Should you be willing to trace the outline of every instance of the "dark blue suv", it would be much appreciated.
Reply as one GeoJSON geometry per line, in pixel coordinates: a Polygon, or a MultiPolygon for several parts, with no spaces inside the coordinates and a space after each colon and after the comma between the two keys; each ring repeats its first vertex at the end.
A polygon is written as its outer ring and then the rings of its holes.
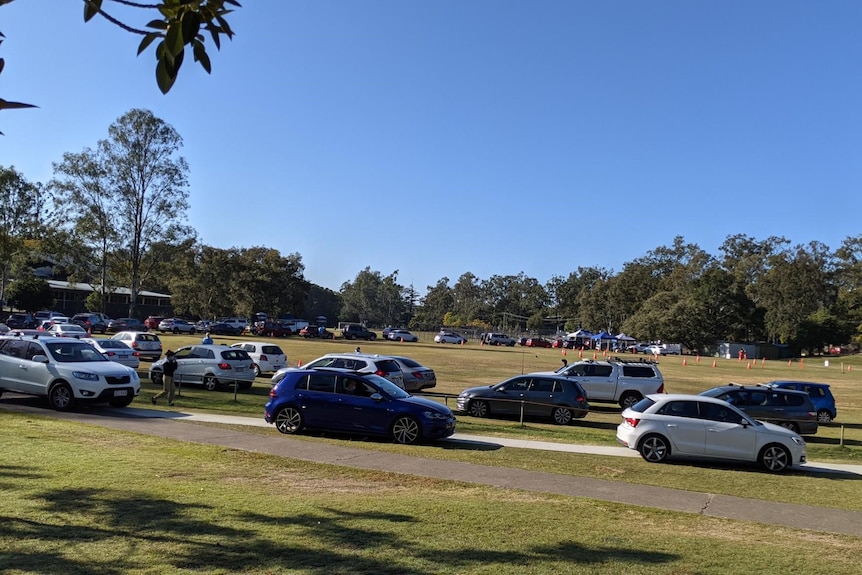
{"type": "Polygon", "coordinates": [[[293,434],[303,429],[315,429],[339,432],[390,437],[397,443],[414,444],[420,441],[447,438],[455,432],[455,417],[448,407],[432,400],[412,396],[396,385],[377,375],[363,375],[342,371],[317,369],[307,370],[287,371],[282,380],[272,387],[265,409],[265,421],[275,424],[280,433],[293,434]]]}
{"type": "Polygon", "coordinates": [[[778,380],[767,383],[768,386],[785,389],[799,390],[808,393],[817,412],[817,418],[819,423],[829,423],[837,417],[837,411],[835,401],[828,384],[803,381],[778,380]]]}

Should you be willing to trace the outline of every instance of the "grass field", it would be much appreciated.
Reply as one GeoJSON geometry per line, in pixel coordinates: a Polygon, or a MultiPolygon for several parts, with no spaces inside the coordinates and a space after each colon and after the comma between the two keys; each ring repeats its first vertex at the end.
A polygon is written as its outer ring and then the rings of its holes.
{"type": "MultiPolygon", "coordinates": [[[[3,412],[0,418],[0,534],[0,573],[294,573],[298,574],[361,573],[673,573],[857,573],[862,540],[614,504],[327,466],[107,430],[40,417],[3,412]]],[[[637,458],[619,458],[512,449],[458,450],[427,446],[398,446],[389,442],[306,434],[303,441],[349,443],[353,447],[669,487],[862,511],[856,478],[798,472],[770,475],[754,468],[696,463],[650,465],[637,458]]],[[[838,422],[847,426],[844,446],[837,445],[841,427],[827,427],[808,439],[810,460],[862,461],[862,358],[831,359],[828,369],[822,359],[749,365],[745,362],[686,356],[663,359],[660,364],[669,391],[694,392],[729,381],[751,383],[773,379],[807,379],[831,383],[838,402],[838,422]]],[[[408,355],[437,371],[439,392],[455,395],[468,386],[494,383],[520,372],[552,369],[560,365],[561,351],[431,344],[432,334],[423,334],[421,343],[360,342],[363,352],[408,355]]],[[[620,408],[599,403],[586,419],[569,426],[459,416],[459,432],[612,445],[620,408]]],[[[211,411],[261,417],[269,386],[265,376],[247,393],[184,388],[175,409],[211,411]]],[[[294,366],[331,351],[352,352],[357,342],[276,339],[294,366]]],[[[164,350],[199,341],[197,337],[164,335],[164,350]]],[[[138,405],[151,407],[146,399],[158,389],[145,379],[138,405]]],[[[247,428],[253,433],[278,434],[273,428],[247,428]]],[[[217,338],[217,343],[231,343],[245,338],[217,338]]],[[[576,361],[578,353],[569,351],[565,359],[576,361]]]]}

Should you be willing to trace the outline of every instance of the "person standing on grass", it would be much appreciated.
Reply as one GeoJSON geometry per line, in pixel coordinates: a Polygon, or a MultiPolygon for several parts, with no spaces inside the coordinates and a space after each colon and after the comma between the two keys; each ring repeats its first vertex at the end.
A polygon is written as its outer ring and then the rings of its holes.
{"type": "Polygon", "coordinates": [[[163,385],[163,390],[155,395],[151,398],[152,404],[156,405],[157,399],[167,394],[168,396],[168,406],[173,406],[174,394],[174,388],[173,377],[178,365],[173,350],[168,350],[166,354],[166,360],[163,366],[163,375],[162,379],[163,385]]]}
{"type": "Polygon", "coordinates": [[[202,337],[201,344],[204,345],[213,344],[213,341],[211,337],[209,332],[207,332],[204,337],[203,339],[202,337]]]}

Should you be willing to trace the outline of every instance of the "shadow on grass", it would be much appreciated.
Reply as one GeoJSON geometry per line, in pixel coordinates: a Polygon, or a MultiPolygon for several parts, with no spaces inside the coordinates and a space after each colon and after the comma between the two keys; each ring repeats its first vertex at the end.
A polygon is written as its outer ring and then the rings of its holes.
{"type": "MultiPolygon", "coordinates": [[[[455,542],[441,551],[439,539],[432,538],[426,547],[415,534],[433,527],[411,515],[381,511],[352,512],[325,506],[298,513],[274,504],[272,513],[264,514],[154,497],[149,493],[124,490],[57,489],[30,497],[38,510],[0,518],[0,537],[4,542],[2,555],[3,571],[106,575],[118,575],[134,570],[162,571],[181,568],[198,572],[289,571],[296,570],[319,575],[336,573],[432,575],[441,571],[512,571],[513,566],[547,563],[576,566],[623,561],[630,566],[662,564],[680,559],[673,554],[620,547],[593,547],[567,540],[512,549],[510,543],[497,550],[491,538],[479,549],[455,542]]],[[[27,471],[12,467],[12,473],[27,475],[27,471]]]]}

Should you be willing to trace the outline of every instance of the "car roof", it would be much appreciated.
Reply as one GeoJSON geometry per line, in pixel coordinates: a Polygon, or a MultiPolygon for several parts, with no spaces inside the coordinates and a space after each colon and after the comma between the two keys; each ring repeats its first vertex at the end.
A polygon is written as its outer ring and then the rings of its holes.
{"type": "Polygon", "coordinates": [[[798,380],[775,380],[765,383],[766,386],[789,384],[811,385],[815,386],[830,387],[830,384],[823,383],[819,382],[815,382],[798,380]]]}
{"type": "Polygon", "coordinates": [[[354,353],[348,352],[343,353],[328,353],[320,357],[349,357],[354,358],[358,357],[368,359],[393,359],[393,356],[376,354],[354,353]]]}
{"type": "Polygon", "coordinates": [[[752,391],[779,391],[783,393],[808,395],[805,392],[797,390],[770,387],[770,386],[756,384],[754,385],[744,385],[730,384],[723,386],[718,386],[705,390],[711,392],[718,393],[735,390],[752,391]]]}

